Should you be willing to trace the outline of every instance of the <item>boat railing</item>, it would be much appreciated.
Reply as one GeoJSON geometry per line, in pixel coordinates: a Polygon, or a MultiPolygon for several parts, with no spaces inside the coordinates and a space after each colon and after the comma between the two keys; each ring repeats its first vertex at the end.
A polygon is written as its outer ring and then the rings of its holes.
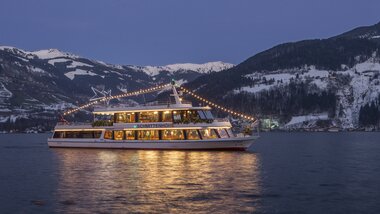
{"type": "MultiPolygon", "coordinates": [[[[165,105],[169,106],[171,105],[175,105],[176,103],[172,101],[171,102],[167,101],[168,102],[162,101],[153,101],[155,102],[144,103],[146,104],[141,104],[138,106],[161,106],[165,105]]],[[[185,104],[193,104],[189,101],[183,101],[180,103],[185,104]]]]}
{"type": "Polygon", "coordinates": [[[215,118],[214,121],[217,122],[230,122],[228,118],[215,118]]]}
{"type": "Polygon", "coordinates": [[[87,125],[91,125],[91,123],[89,122],[58,122],[57,125],[62,126],[66,126],[70,125],[71,126],[80,126],[87,125]]]}
{"type": "MultiPolygon", "coordinates": [[[[94,108],[98,108],[101,109],[106,107],[107,108],[112,108],[129,107],[133,107],[150,106],[169,106],[177,104],[173,101],[152,101],[154,102],[150,102],[141,104],[134,103],[130,103],[126,105],[122,105],[118,104],[119,105],[113,105],[105,106],[101,104],[95,105],[94,104],[94,108]]],[[[189,101],[186,101],[184,100],[183,99],[182,104],[193,104],[189,101]]]]}

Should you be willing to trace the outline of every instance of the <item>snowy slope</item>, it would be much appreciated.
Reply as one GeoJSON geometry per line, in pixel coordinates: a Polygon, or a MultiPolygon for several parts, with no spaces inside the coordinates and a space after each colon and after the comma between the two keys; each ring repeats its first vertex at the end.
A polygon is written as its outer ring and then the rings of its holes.
{"type": "Polygon", "coordinates": [[[61,50],[53,49],[44,50],[32,51],[28,51],[20,49],[15,47],[7,46],[0,46],[0,50],[3,50],[15,53],[16,54],[20,55],[26,58],[33,58],[35,57],[41,59],[49,59],[62,57],[75,58],[79,58],[79,56],[70,53],[59,51],[61,50]]]}
{"type": "MultiPolygon", "coordinates": [[[[342,70],[320,70],[311,65],[300,68],[261,72],[255,72],[245,76],[257,83],[252,86],[244,86],[233,90],[233,94],[246,93],[252,93],[254,94],[266,91],[275,90],[281,90],[281,86],[285,86],[292,81],[306,82],[315,85],[317,90],[321,91],[332,90],[336,92],[337,102],[336,114],[342,128],[356,128],[359,124],[359,116],[360,108],[369,103],[376,100],[379,96],[380,92],[380,59],[375,52],[371,57],[363,62],[359,62],[350,68],[342,64],[342,70]],[[342,83],[342,79],[348,79],[348,82],[342,83]]],[[[293,124],[291,120],[288,125],[293,124]]]]}
{"type": "Polygon", "coordinates": [[[234,66],[233,64],[232,64],[219,61],[215,62],[210,62],[202,64],[184,63],[178,64],[174,64],[163,66],[126,66],[133,69],[140,70],[146,73],[151,76],[155,76],[159,74],[160,72],[165,71],[171,73],[187,71],[194,71],[198,73],[202,73],[203,74],[211,72],[216,72],[228,69],[234,66]]]}
{"type": "MultiPolygon", "coordinates": [[[[126,68],[145,73],[151,76],[156,76],[163,72],[169,72],[172,76],[176,73],[183,73],[191,71],[201,74],[206,74],[212,72],[217,72],[228,69],[234,66],[233,64],[222,62],[221,61],[202,63],[204,64],[186,63],[173,64],[162,66],[147,66],[125,65],[114,65],[105,63],[101,61],[93,60],[88,60],[94,63],[100,65],[114,69],[124,70],[126,68]]],[[[80,62],[81,57],[77,55],[65,52],[55,49],[42,50],[34,51],[28,51],[13,47],[9,46],[0,46],[0,50],[4,50],[18,55],[22,61],[28,61],[28,59],[35,58],[46,60],[48,60],[48,63],[54,66],[64,63],[67,68],[88,67],[92,67],[94,66],[87,63],[80,62]]],[[[73,80],[72,72],[66,76],[73,80]]],[[[84,72],[78,71],[81,76],[84,72]]],[[[185,82],[188,80],[184,80],[185,82]]]]}
{"type": "MultiPolygon", "coordinates": [[[[81,57],[77,55],[53,49],[34,51],[28,51],[8,46],[0,46],[0,130],[22,130],[37,123],[44,124],[41,130],[50,130],[57,120],[57,114],[65,109],[87,102],[93,95],[92,87],[102,90],[111,90],[113,95],[170,82],[173,78],[180,84],[191,81],[210,72],[215,72],[232,67],[231,63],[215,62],[200,64],[183,63],[164,66],[138,66],[114,65],[81,57]]],[[[131,98],[138,102],[155,99],[157,93],[147,94],[144,98],[139,96],[131,98]]]]}
{"type": "Polygon", "coordinates": [[[297,68],[282,70],[271,71],[261,72],[255,72],[251,74],[245,75],[245,77],[249,78],[256,83],[252,86],[244,86],[234,90],[234,93],[238,93],[245,92],[254,93],[261,92],[265,90],[269,90],[281,86],[289,84],[293,80],[302,81],[311,80],[311,84],[313,84],[320,89],[323,90],[327,89],[327,86],[329,82],[329,76],[331,71],[321,70],[316,69],[315,66],[306,66],[302,68],[297,68]]]}

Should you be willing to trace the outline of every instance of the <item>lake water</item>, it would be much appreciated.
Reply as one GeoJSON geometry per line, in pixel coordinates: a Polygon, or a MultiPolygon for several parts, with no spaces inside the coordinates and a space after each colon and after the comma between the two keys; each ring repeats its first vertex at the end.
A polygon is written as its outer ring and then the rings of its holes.
{"type": "Polygon", "coordinates": [[[246,152],[204,151],[160,151],[73,149],[48,149],[46,142],[47,134],[0,134],[0,213],[139,213],[143,212],[156,213],[380,213],[380,133],[263,133],[261,139],[246,152]]]}

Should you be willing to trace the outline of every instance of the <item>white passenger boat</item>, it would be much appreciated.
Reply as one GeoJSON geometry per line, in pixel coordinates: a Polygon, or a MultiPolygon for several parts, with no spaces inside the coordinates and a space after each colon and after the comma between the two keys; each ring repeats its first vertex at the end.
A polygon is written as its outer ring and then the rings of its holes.
{"type": "Polygon", "coordinates": [[[57,124],[52,137],[48,139],[48,143],[49,147],[101,148],[136,149],[163,149],[186,150],[246,150],[259,136],[253,135],[234,134],[231,130],[232,126],[228,119],[218,119],[213,117],[210,106],[196,107],[189,103],[184,103],[178,94],[174,83],[172,85],[173,95],[175,102],[172,104],[168,103],[164,105],[148,105],[124,107],[111,107],[95,108],[93,112],[94,118],[93,124],[61,122],[57,124]]]}

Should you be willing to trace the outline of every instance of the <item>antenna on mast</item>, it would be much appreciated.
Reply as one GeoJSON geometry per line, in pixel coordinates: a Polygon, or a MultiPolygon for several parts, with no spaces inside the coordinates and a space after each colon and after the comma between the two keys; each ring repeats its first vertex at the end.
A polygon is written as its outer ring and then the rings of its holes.
{"type": "Polygon", "coordinates": [[[94,95],[91,99],[90,97],[90,101],[93,101],[104,100],[104,101],[107,107],[109,105],[110,99],[109,99],[111,96],[111,89],[110,89],[107,91],[103,89],[104,90],[98,90],[97,88],[91,87],[91,88],[94,93],[94,95]]]}

